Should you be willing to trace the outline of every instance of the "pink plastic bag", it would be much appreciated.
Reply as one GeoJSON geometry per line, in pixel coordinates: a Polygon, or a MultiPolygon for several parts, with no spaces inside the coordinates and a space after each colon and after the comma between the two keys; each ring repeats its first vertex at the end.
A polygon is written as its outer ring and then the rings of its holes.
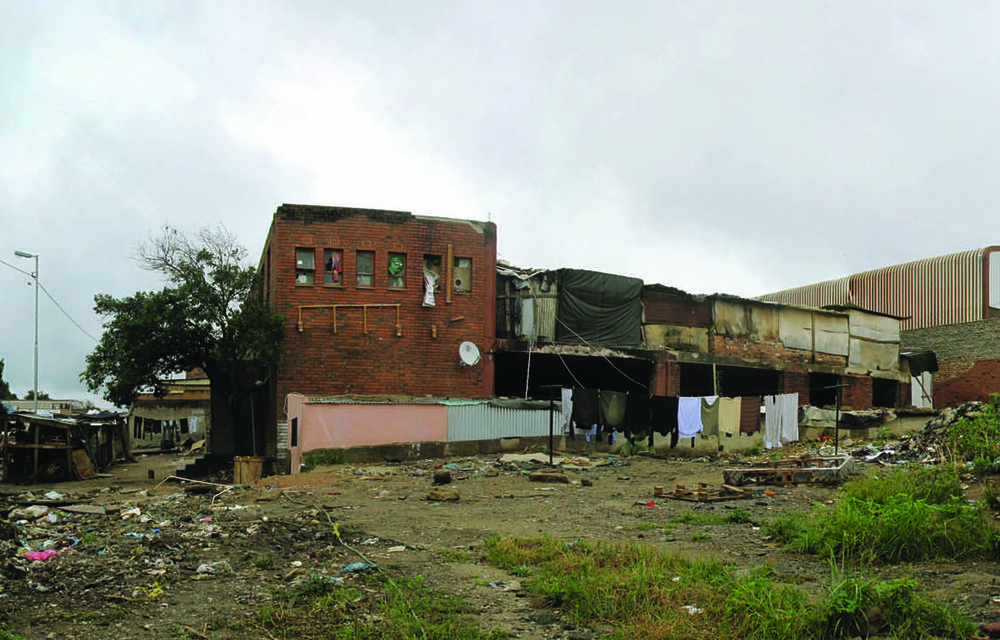
{"type": "Polygon", "coordinates": [[[58,555],[58,553],[54,550],[48,549],[48,550],[28,552],[24,554],[24,557],[30,560],[39,561],[47,560],[58,555]]]}

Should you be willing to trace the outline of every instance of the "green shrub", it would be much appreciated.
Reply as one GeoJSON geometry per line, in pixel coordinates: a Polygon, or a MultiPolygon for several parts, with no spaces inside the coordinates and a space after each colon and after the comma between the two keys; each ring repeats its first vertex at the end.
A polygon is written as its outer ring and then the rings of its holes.
{"type": "Polygon", "coordinates": [[[950,449],[961,463],[972,462],[973,472],[982,475],[1000,473],[1000,394],[991,394],[989,402],[983,406],[983,410],[979,415],[962,418],[950,427],[948,432],[950,449]]]}
{"type": "Polygon", "coordinates": [[[303,454],[302,459],[303,466],[301,471],[309,472],[320,466],[331,466],[347,463],[347,457],[343,451],[335,449],[322,449],[318,450],[309,451],[303,454]]]}

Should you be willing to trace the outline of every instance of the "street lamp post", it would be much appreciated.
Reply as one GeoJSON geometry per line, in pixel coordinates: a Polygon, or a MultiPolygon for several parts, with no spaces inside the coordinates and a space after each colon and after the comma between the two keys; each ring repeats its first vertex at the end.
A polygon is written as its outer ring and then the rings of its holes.
{"type": "Polygon", "coordinates": [[[33,367],[34,371],[33,388],[33,411],[36,416],[38,415],[38,330],[38,318],[39,270],[39,255],[17,250],[15,256],[26,258],[34,258],[35,262],[35,266],[34,271],[31,275],[34,280],[35,289],[34,348],[33,367]]]}

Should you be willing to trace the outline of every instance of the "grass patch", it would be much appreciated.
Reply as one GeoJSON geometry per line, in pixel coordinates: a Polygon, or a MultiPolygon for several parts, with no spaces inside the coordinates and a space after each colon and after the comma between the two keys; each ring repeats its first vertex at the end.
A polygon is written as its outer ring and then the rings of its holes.
{"type": "Polygon", "coordinates": [[[320,466],[330,466],[343,464],[347,462],[346,454],[343,451],[335,449],[322,449],[305,452],[302,457],[302,472],[309,472],[320,466]]]}
{"type": "Polygon", "coordinates": [[[251,561],[254,567],[263,570],[270,570],[274,569],[275,565],[274,559],[269,556],[255,556],[251,561]]]}
{"type": "Polygon", "coordinates": [[[971,504],[963,498],[958,478],[953,470],[915,466],[893,471],[888,474],[851,481],[843,489],[843,496],[834,507],[816,505],[811,516],[787,515],[779,517],[768,525],[768,532],[789,551],[835,558],[840,561],[881,562],[889,563],[924,560],[960,560],[998,557],[998,530],[982,505],[971,504]]]}
{"type": "Polygon", "coordinates": [[[727,513],[697,513],[690,511],[684,511],[671,518],[671,522],[678,524],[683,524],[696,526],[709,525],[742,524],[753,522],[749,513],[741,509],[737,509],[727,513]]]}
{"type": "Polygon", "coordinates": [[[975,626],[961,615],[920,597],[916,581],[880,581],[851,578],[834,580],[825,596],[814,602],[795,586],[781,583],[770,567],[760,568],[743,577],[736,577],[723,563],[710,559],[691,560],[640,545],[558,541],[551,538],[525,539],[489,537],[484,546],[484,559],[501,568],[531,566],[533,577],[522,582],[523,589],[561,611],[565,622],[577,625],[609,625],[615,628],[613,638],[698,638],[813,639],[850,637],[860,629],[860,621],[891,637],[969,637],[975,626]]]}
{"type": "Polygon", "coordinates": [[[486,640],[505,637],[497,632],[483,632],[476,623],[473,608],[464,600],[427,589],[421,576],[409,578],[391,578],[382,572],[361,577],[355,584],[344,585],[327,576],[315,574],[301,584],[275,592],[272,602],[261,607],[246,625],[268,637],[318,637],[340,639],[383,638],[400,640],[419,637],[434,640],[486,640]]]}
{"type": "Polygon", "coordinates": [[[448,549],[444,549],[438,552],[438,556],[443,562],[450,563],[472,563],[476,560],[471,554],[465,551],[448,549]]]}

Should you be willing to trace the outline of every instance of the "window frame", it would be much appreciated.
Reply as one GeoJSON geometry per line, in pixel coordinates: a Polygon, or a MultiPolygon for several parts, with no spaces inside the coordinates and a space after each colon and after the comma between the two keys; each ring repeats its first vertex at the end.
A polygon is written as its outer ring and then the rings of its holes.
{"type": "Polygon", "coordinates": [[[323,284],[327,287],[343,287],[344,275],[344,250],[336,248],[323,248],[323,284]],[[333,255],[339,253],[340,258],[339,263],[339,270],[327,270],[327,263],[332,260],[333,255]],[[328,281],[328,277],[335,273],[339,275],[339,281],[328,281]]]}
{"type": "Polygon", "coordinates": [[[357,288],[370,289],[375,287],[375,273],[376,251],[367,249],[355,249],[356,258],[355,267],[356,278],[355,279],[357,288]],[[362,254],[371,255],[371,264],[370,271],[361,271],[361,258],[362,254]],[[370,279],[369,284],[362,284],[361,279],[363,276],[370,279]]]}
{"type": "Polygon", "coordinates": [[[389,252],[386,267],[386,272],[388,275],[388,288],[398,290],[406,288],[406,270],[407,254],[403,252],[389,252]],[[393,257],[401,257],[403,262],[403,267],[402,274],[398,276],[394,276],[391,272],[393,257]],[[398,284],[394,284],[394,279],[398,279],[400,283],[398,284]]]}
{"type": "Polygon", "coordinates": [[[452,291],[457,294],[466,295],[472,294],[472,284],[473,262],[472,257],[458,256],[454,256],[452,266],[452,291]],[[457,276],[460,268],[467,271],[468,275],[466,286],[459,288],[458,283],[457,276]],[[468,261],[468,267],[462,267],[459,266],[460,261],[468,261]]]}
{"type": "Polygon", "coordinates": [[[295,247],[295,282],[296,286],[313,286],[315,282],[315,247],[295,247]],[[308,267],[303,266],[302,258],[307,254],[311,256],[311,265],[308,267]],[[303,281],[303,277],[308,279],[303,281]]]}

